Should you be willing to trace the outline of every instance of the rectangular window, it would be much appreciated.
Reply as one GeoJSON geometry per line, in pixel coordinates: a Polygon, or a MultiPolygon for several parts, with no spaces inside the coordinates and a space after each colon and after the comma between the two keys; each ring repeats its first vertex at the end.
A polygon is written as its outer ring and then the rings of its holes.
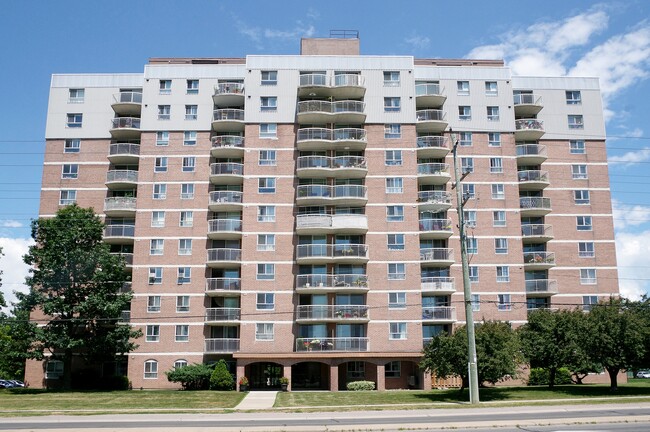
{"type": "Polygon", "coordinates": [[[394,139],[401,138],[401,125],[399,124],[385,124],[384,127],[384,138],[389,139],[394,139]]]}
{"type": "Polygon", "coordinates": [[[85,94],[85,90],[81,88],[74,89],[70,88],[72,89],[69,89],[69,96],[68,103],[83,103],[84,101],[85,94]]]}
{"type": "Polygon", "coordinates": [[[400,97],[384,97],[384,111],[387,112],[399,112],[401,108],[401,101],[400,97]]]}
{"type": "Polygon", "coordinates": [[[387,221],[390,222],[399,222],[404,221],[404,207],[400,205],[396,206],[387,206],[387,221]]]}
{"type": "Polygon", "coordinates": [[[275,251],[275,234],[258,234],[257,241],[257,251],[275,251]]]}
{"type": "Polygon", "coordinates": [[[463,210],[463,217],[465,226],[469,228],[475,228],[477,225],[477,211],[475,210],[463,210]]]}
{"type": "Polygon", "coordinates": [[[497,211],[493,211],[493,226],[498,227],[496,226],[503,227],[501,226],[506,226],[506,212],[501,210],[497,211]]]}
{"type": "Polygon", "coordinates": [[[276,189],[276,179],[274,178],[259,178],[258,181],[258,193],[275,193],[276,189]]]}
{"type": "Polygon", "coordinates": [[[177,272],[177,284],[187,284],[191,283],[191,268],[189,267],[178,267],[177,272]]]}
{"type": "Polygon", "coordinates": [[[158,183],[153,185],[153,199],[158,200],[166,199],[166,197],[167,185],[165,184],[158,183]]]}
{"type": "Polygon", "coordinates": [[[365,362],[361,361],[351,361],[347,363],[347,369],[346,374],[348,379],[363,379],[365,376],[365,362]]]}
{"type": "Polygon", "coordinates": [[[580,231],[591,231],[592,229],[592,217],[590,216],[577,216],[576,218],[577,226],[577,230],[580,231]]]}
{"type": "Polygon", "coordinates": [[[257,323],[256,326],[255,340],[274,340],[274,323],[257,323]]]}
{"type": "Polygon", "coordinates": [[[470,282],[474,283],[478,283],[479,281],[479,267],[475,266],[469,266],[469,274],[470,282]]]}
{"type": "Polygon", "coordinates": [[[386,193],[389,194],[403,193],[403,179],[400,177],[393,177],[391,178],[386,178],[386,193]]]}
{"type": "Polygon", "coordinates": [[[261,111],[277,111],[277,97],[274,97],[264,96],[260,98],[260,107],[261,111]]]}
{"type": "Polygon", "coordinates": [[[198,116],[198,106],[196,105],[185,105],[185,120],[197,120],[198,116]]]}
{"type": "Polygon", "coordinates": [[[470,90],[469,81],[457,81],[457,94],[460,95],[468,95],[470,94],[470,90]]]}
{"type": "Polygon", "coordinates": [[[491,191],[492,199],[496,199],[501,200],[505,199],[505,188],[504,184],[497,183],[499,184],[492,184],[491,187],[491,191]]]}
{"type": "Polygon", "coordinates": [[[197,142],[197,132],[195,131],[186,131],[184,132],[184,136],[183,145],[186,146],[195,146],[197,142]]]}
{"type": "Polygon", "coordinates": [[[500,116],[499,111],[499,107],[497,106],[488,106],[487,109],[487,120],[490,121],[499,121],[500,116]]]}
{"type": "Polygon", "coordinates": [[[485,92],[486,96],[497,96],[498,94],[498,89],[497,82],[495,81],[486,81],[485,84],[485,92]]]}
{"type": "Polygon", "coordinates": [[[388,234],[387,237],[387,242],[388,250],[404,250],[405,248],[405,238],[404,234],[388,234]]]}
{"type": "Polygon", "coordinates": [[[477,254],[478,252],[478,241],[479,240],[474,237],[466,237],[466,250],[468,254],[477,254]]]}
{"type": "Polygon", "coordinates": [[[175,328],[175,341],[178,342],[188,342],[189,340],[189,325],[176,325],[175,328]]]}
{"type": "Polygon", "coordinates": [[[144,379],[157,379],[158,377],[158,362],[154,360],[149,360],[145,362],[144,367],[144,379]]]}
{"type": "Polygon", "coordinates": [[[163,271],[162,267],[150,267],[149,270],[149,283],[150,285],[155,284],[161,284],[162,282],[163,271]]]}
{"type": "Polygon", "coordinates": [[[274,293],[258,293],[257,296],[256,309],[261,310],[274,310],[274,293]]]}
{"type": "Polygon", "coordinates": [[[473,312],[477,312],[480,311],[480,294],[471,294],[471,300],[472,310],[473,312]]]}
{"type": "Polygon", "coordinates": [[[510,311],[512,308],[511,299],[510,294],[498,294],[498,310],[501,311],[510,311]]]}
{"type": "Polygon", "coordinates": [[[406,278],[405,269],[405,263],[388,263],[388,280],[403,280],[406,278]]]}
{"type": "Polygon", "coordinates": [[[575,190],[574,192],[574,196],[575,204],[578,205],[586,205],[590,204],[590,192],[587,190],[575,190]]]}
{"type": "Polygon", "coordinates": [[[154,172],[166,172],[167,170],[167,157],[156,157],[155,160],[154,172]]]}
{"type": "Polygon", "coordinates": [[[273,280],[275,277],[275,264],[257,264],[257,280],[273,280]]]}
{"type": "Polygon", "coordinates": [[[458,108],[459,120],[463,121],[467,121],[471,120],[471,107],[469,106],[459,106],[458,108]]]}
{"type": "Polygon", "coordinates": [[[498,254],[507,254],[508,252],[508,239],[506,238],[496,238],[494,239],[495,249],[495,253],[498,254]]]}
{"type": "Polygon", "coordinates": [[[62,167],[62,176],[60,176],[64,179],[77,179],[78,177],[78,170],[79,172],[78,164],[64,164],[62,167]]]}
{"type": "Polygon", "coordinates": [[[182,295],[184,296],[177,296],[176,299],[176,312],[178,313],[189,312],[190,308],[190,296],[182,295]]]}
{"type": "Polygon", "coordinates": [[[185,183],[181,184],[181,191],[180,198],[183,199],[193,199],[194,197],[195,189],[195,185],[192,183],[185,183]]]}
{"type": "Polygon", "coordinates": [[[189,79],[185,82],[187,83],[186,92],[188,94],[198,94],[199,88],[199,80],[191,79],[189,79]]]}
{"type": "Polygon", "coordinates": [[[584,129],[584,125],[583,116],[581,115],[568,115],[568,125],[569,129],[584,129]]]}
{"type": "Polygon", "coordinates": [[[158,105],[158,120],[170,120],[170,113],[171,109],[170,105],[158,105]]]}
{"type": "Polygon", "coordinates": [[[462,186],[462,194],[464,199],[471,199],[475,198],[475,185],[470,183],[463,183],[462,186]]]}
{"type": "Polygon", "coordinates": [[[461,170],[463,174],[468,173],[473,173],[474,171],[474,161],[472,157],[462,157],[461,160],[461,170]]]}
{"type": "Polygon", "coordinates": [[[488,133],[488,145],[491,147],[500,147],[501,145],[501,134],[498,132],[492,132],[488,133]]]}
{"type": "Polygon", "coordinates": [[[598,304],[598,298],[597,296],[593,296],[587,295],[588,296],[583,296],[583,303],[582,310],[587,312],[591,310],[594,305],[598,304]]]}
{"type": "Polygon", "coordinates": [[[145,337],[146,342],[158,342],[160,338],[160,326],[158,325],[147,325],[146,328],[146,339],[145,337]]]}
{"type": "Polygon", "coordinates": [[[499,282],[508,282],[510,281],[509,272],[509,267],[507,266],[497,266],[496,269],[496,281],[499,282]]]}
{"type": "Polygon", "coordinates": [[[388,305],[389,309],[406,309],[406,292],[392,292],[388,294],[388,305]]]}
{"type": "Polygon", "coordinates": [[[83,114],[79,113],[68,113],[67,116],[66,127],[69,128],[81,128],[82,126],[83,118],[83,114]]]}
{"type": "Polygon", "coordinates": [[[459,145],[465,147],[472,146],[472,132],[460,132],[459,135],[459,145]]]}
{"type": "Polygon", "coordinates": [[[181,211],[180,213],[179,226],[182,227],[192,227],[193,225],[193,211],[181,211]]]}
{"type": "Polygon", "coordinates": [[[259,134],[260,138],[276,138],[277,136],[277,124],[273,123],[263,123],[259,125],[259,134]]]}
{"type": "Polygon", "coordinates": [[[384,82],[384,86],[387,87],[396,87],[400,85],[400,72],[398,71],[385,71],[383,72],[384,82]]]}
{"type": "Polygon", "coordinates": [[[390,335],[389,339],[394,340],[400,340],[407,339],[407,324],[404,322],[389,322],[390,330],[390,335]]]}
{"type": "Polygon", "coordinates": [[[277,71],[261,71],[261,85],[277,85],[277,71]]]}
{"type": "Polygon", "coordinates": [[[572,172],[572,178],[575,179],[586,179],[588,178],[587,169],[587,165],[573,165],[571,166],[572,172]]]}
{"type": "Polygon", "coordinates": [[[597,284],[596,269],[592,268],[587,268],[585,269],[580,269],[580,283],[584,285],[589,284],[597,284]]]}
{"type": "Polygon", "coordinates": [[[64,145],[64,153],[79,153],[80,149],[80,140],[78,139],[66,139],[64,145]]]}
{"type": "Polygon", "coordinates": [[[503,169],[502,158],[500,157],[496,157],[494,158],[490,158],[490,173],[503,173],[503,169]]]}
{"type": "Polygon", "coordinates": [[[164,249],[164,240],[162,239],[151,239],[150,242],[150,255],[163,255],[164,249]]]}
{"type": "Polygon", "coordinates": [[[392,361],[385,364],[385,378],[400,378],[401,374],[401,362],[399,361],[392,361]]]}
{"type": "Polygon", "coordinates": [[[403,162],[402,157],[402,151],[400,150],[386,150],[385,153],[385,165],[390,166],[401,166],[403,162]]]}
{"type": "Polygon", "coordinates": [[[76,201],[76,190],[61,190],[60,192],[60,196],[59,205],[64,206],[74,204],[76,201]]]}
{"type": "Polygon", "coordinates": [[[196,158],[193,156],[189,157],[183,157],[182,162],[182,172],[195,172],[196,158]]]}
{"type": "Polygon", "coordinates": [[[257,218],[258,222],[275,222],[275,206],[258,206],[258,211],[257,218]]]}
{"type": "Polygon", "coordinates": [[[580,242],[578,243],[579,249],[579,255],[577,255],[581,258],[591,258],[595,257],[595,252],[594,243],[592,242],[580,242]]]}
{"type": "Polygon", "coordinates": [[[192,239],[179,239],[178,255],[192,255],[192,239]]]}
{"type": "Polygon", "coordinates": [[[171,84],[172,84],[171,80],[160,80],[159,83],[159,94],[164,95],[170,94],[171,92],[171,84]]]}
{"type": "Polygon", "coordinates": [[[586,151],[585,146],[585,142],[582,140],[570,140],[570,153],[573,154],[585,154],[586,151]]]}
{"type": "Polygon", "coordinates": [[[151,223],[151,227],[164,227],[165,225],[165,212],[163,211],[154,211],[152,212],[151,223]]]}
{"type": "Polygon", "coordinates": [[[158,131],[156,134],[156,146],[167,146],[169,143],[169,132],[167,131],[158,131]]]}
{"type": "Polygon", "coordinates": [[[581,103],[581,92],[579,91],[567,91],[565,92],[566,96],[566,101],[567,105],[580,105],[581,103]]]}
{"type": "Polygon", "coordinates": [[[258,164],[261,166],[273,166],[277,165],[276,155],[276,151],[274,150],[260,150],[259,153],[259,160],[258,164]]]}
{"type": "Polygon", "coordinates": [[[150,313],[156,313],[160,312],[161,308],[161,297],[159,296],[148,296],[147,307],[147,312],[150,313]]]}

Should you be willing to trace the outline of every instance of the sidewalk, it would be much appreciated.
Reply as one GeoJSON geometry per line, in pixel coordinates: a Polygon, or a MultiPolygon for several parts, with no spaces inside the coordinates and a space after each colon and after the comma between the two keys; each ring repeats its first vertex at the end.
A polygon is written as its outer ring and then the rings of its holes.
{"type": "Polygon", "coordinates": [[[268,409],[273,408],[275,401],[277,393],[276,391],[250,391],[245,397],[235,408],[237,410],[247,410],[268,409]]]}

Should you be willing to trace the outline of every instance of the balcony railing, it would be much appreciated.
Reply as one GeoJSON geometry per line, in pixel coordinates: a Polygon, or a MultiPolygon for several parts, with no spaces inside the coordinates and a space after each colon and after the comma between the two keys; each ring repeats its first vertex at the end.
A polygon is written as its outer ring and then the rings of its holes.
{"type": "Polygon", "coordinates": [[[419,220],[419,231],[441,231],[452,232],[452,223],[451,219],[438,219],[424,218],[419,220]]]}
{"type": "Polygon", "coordinates": [[[514,105],[541,105],[541,97],[533,94],[514,94],[514,105]]]}
{"type": "Polygon", "coordinates": [[[430,292],[441,291],[455,291],[455,282],[453,277],[421,277],[421,290],[430,292]]]}
{"type": "Polygon", "coordinates": [[[364,86],[365,82],[365,78],[358,74],[338,74],[333,77],[332,84],[333,87],[355,87],[364,86]]]}
{"type": "Polygon", "coordinates": [[[446,114],[443,110],[431,109],[427,109],[423,110],[416,110],[416,119],[418,122],[427,121],[445,121],[446,114]]]}
{"type": "Polygon", "coordinates": [[[549,176],[547,171],[537,170],[524,170],[517,173],[519,182],[536,182],[549,183],[549,176]]]}
{"type": "Polygon", "coordinates": [[[296,309],[296,320],[328,320],[341,319],[352,320],[356,319],[363,320],[368,320],[368,306],[364,305],[299,305],[296,309]]]}
{"type": "Polygon", "coordinates": [[[137,202],[135,197],[108,197],[110,198],[105,198],[104,211],[122,210],[135,211],[137,202]]]}
{"type": "Polygon", "coordinates": [[[331,229],[368,230],[367,215],[351,214],[329,215],[316,214],[309,214],[305,215],[298,215],[296,219],[296,229],[322,228],[324,229],[331,228],[331,229]]]}
{"type": "Polygon", "coordinates": [[[206,282],[206,292],[223,291],[241,291],[241,278],[208,278],[206,282]]]}
{"type": "Polygon", "coordinates": [[[454,261],[453,249],[449,248],[420,248],[420,261],[454,261]]]}
{"type": "Polygon", "coordinates": [[[133,264],[133,253],[127,253],[111,252],[111,255],[115,255],[120,257],[124,259],[124,263],[128,266],[132,266],[133,264]]]}
{"type": "Polygon", "coordinates": [[[241,136],[221,135],[212,137],[212,149],[221,148],[232,148],[230,147],[243,148],[244,146],[245,138],[241,136]]]}
{"type": "Polygon", "coordinates": [[[107,178],[106,183],[116,182],[125,182],[134,183],[138,181],[138,171],[132,170],[111,170],[107,172],[107,178]]]}
{"type": "Polygon", "coordinates": [[[324,244],[305,244],[297,246],[297,258],[316,258],[320,257],[327,258],[368,258],[368,245],[364,244],[342,244],[338,245],[324,244]]]}
{"type": "Polygon", "coordinates": [[[314,112],[327,114],[346,113],[363,113],[365,108],[365,103],[358,101],[338,101],[334,102],[324,101],[309,100],[307,101],[302,101],[298,103],[298,114],[307,113],[312,113],[314,112]]]}
{"type": "Polygon", "coordinates": [[[452,194],[450,192],[438,191],[419,191],[418,194],[418,202],[427,202],[432,203],[447,204],[451,205],[452,194]]]}
{"type": "Polygon", "coordinates": [[[551,203],[550,198],[542,197],[520,197],[520,209],[542,209],[551,210],[551,203]]]}
{"type": "Polygon", "coordinates": [[[520,119],[515,121],[516,130],[519,131],[531,130],[532,131],[544,131],[543,122],[536,119],[520,119]]]}
{"type": "Polygon", "coordinates": [[[295,348],[296,352],[321,351],[332,351],[355,352],[363,352],[368,351],[368,338],[364,337],[331,337],[327,338],[296,338],[296,344],[295,348]]]}
{"type": "Polygon", "coordinates": [[[447,306],[422,306],[422,319],[425,320],[456,321],[456,308],[447,306]]]}
{"type": "Polygon", "coordinates": [[[298,198],[350,198],[367,199],[367,187],[362,185],[339,185],[335,186],[319,185],[301,185],[297,187],[298,198]]]}
{"type": "Polygon", "coordinates": [[[114,129],[130,128],[135,129],[140,129],[141,119],[134,117],[120,117],[118,118],[111,119],[111,128],[114,129]]]}
{"type": "Polygon", "coordinates": [[[243,193],[238,191],[214,191],[210,193],[209,198],[210,204],[229,203],[238,204],[242,203],[243,193]]]}
{"type": "Polygon", "coordinates": [[[244,94],[244,84],[236,82],[227,82],[225,83],[220,83],[214,87],[214,95],[229,94],[244,94]]]}
{"type": "Polygon", "coordinates": [[[124,91],[113,95],[113,99],[115,104],[129,103],[138,104],[142,104],[142,92],[128,91],[124,91]]]}
{"type": "Polygon", "coordinates": [[[131,317],[131,311],[125,310],[123,311],[121,311],[121,315],[119,319],[118,318],[118,323],[130,323],[131,317]]]}
{"type": "Polygon", "coordinates": [[[439,84],[431,83],[426,83],[424,84],[416,84],[415,88],[416,96],[433,96],[442,95],[442,89],[439,84]]]}
{"type": "Polygon", "coordinates": [[[213,111],[213,121],[244,121],[244,110],[240,109],[217,109],[213,111]]]}
{"type": "Polygon", "coordinates": [[[303,128],[298,130],[297,141],[312,141],[316,140],[321,141],[366,141],[367,137],[365,129],[353,128],[330,129],[326,128],[303,128]]]}
{"type": "Polygon", "coordinates": [[[419,163],[418,166],[418,175],[450,175],[449,164],[443,163],[419,163]]]}
{"type": "Polygon", "coordinates": [[[296,286],[299,288],[321,287],[326,288],[347,288],[349,287],[368,288],[368,279],[366,274],[337,274],[333,275],[323,274],[306,274],[296,276],[296,286]]]}
{"type": "Polygon", "coordinates": [[[522,225],[522,237],[553,237],[553,230],[552,225],[544,224],[532,224],[528,225],[522,225]]]}
{"type": "Polygon", "coordinates": [[[537,280],[526,280],[525,283],[526,292],[532,294],[543,294],[547,293],[550,294],[554,294],[558,292],[557,284],[557,280],[543,279],[537,280]]]}
{"type": "Polygon", "coordinates": [[[545,145],[533,144],[521,144],[516,146],[516,156],[521,157],[530,156],[534,156],[547,157],[547,150],[545,145]]]}
{"type": "Polygon", "coordinates": [[[417,138],[417,149],[432,148],[440,148],[449,149],[448,142],[446,137],[440,136],[421,136],[417,138]]]}
{"type": "Polygon", "coordinates": [[[554,252],[524,252],[523,257],[524,264],[555,264],[555,256],[554,252]]]}
{"type": "Polygon", "coordinates": [[[109,155],[112,156],[124,155],[131,156],[138,156],[140,153],[140,144],[130,143],[112,143],[109,148],[109,155]]]}
{"type": "Polygon", "coordinates": [[[205,339],[205,353],[222,353],[235,352],[239,351],[240,347],[240,339],[236,338],[212,338],[208,339],[205,339]]]}
{"type": "Polygon", "coordinates": [[[134,225],[106,225],[104,229],[104,237],[134,237],[135,227],[134,225]]]}
{"type": "Polygon", "coordinates": [[[211,169],[211,175],[242,175],[244,166],[242,163],[213,163],[210,165],[211,169]]]}
{"type": "Polygon", "coordinates": [[[241,316],[241,308],[229,308],[222,307],[218,308],[206,308],[205,320],[206,322],[221,321],[235,321],[240,320],[241,316]]]}
{"type": "Polygon", "coordinates": [[[213,248],[207,250],[207,259],[209,262],[222,261],[241,261],[241,249],[227,248],[213,248]]]}
{"type": "Polygon", "coordinates": [[[242,221],[234,219],[213,219],[208,221],[208,233],[227,232],[233,232],[231,231],[242,232],[242,221]]]}
{"type": "Polygon", "coordinates": [[[301,74],[299,81],[299,86],[328,86],[329,80],[327,74],[310,73],[308,74],[301,74]]]}
{"type": "Polygon", "coordinates": [[[366,169],[366,158],[361,156],[340,156],[336,157],[318,156],[300,156],[297,161],[298,162],[297,167],[299,169],[321,168],[330,169],[346,169],[353,168],[366,169]]]}

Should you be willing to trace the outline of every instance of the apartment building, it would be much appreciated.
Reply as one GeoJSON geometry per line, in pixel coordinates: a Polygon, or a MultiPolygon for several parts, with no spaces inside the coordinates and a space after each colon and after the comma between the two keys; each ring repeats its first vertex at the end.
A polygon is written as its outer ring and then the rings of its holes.
{"type": "MultiPolygon", "coordinates": [[[[106,220],[105,239],[114,253],[124,255],[131,273],[133,300],[124,322],[144,331],[138,347],[121,366],[136,388],[170,388],[164,372],[188,364],[226,360],[238,377],[247,376],[253,389],[278,388],[281,376],[290,377],[292,389],[344,390],[346,383],[360,379],[375,381],[378,389],[426,388],[430,380],[417,368],[423,346],[432,337],[465,322],[452,145],[457,144],[469,257],[474,321],[497,319],[520,325],[535,308],[589,307],[600,299],[619,293],[601,97],[597,78],[514,76],[502,61],[421,59],[405,56],[360,56],[358,38],[303,39],[300,55],[251,55],[244,58],[153,58],[139,74],[52,75],[40,215],[47,218],[69,203],[92,208],[106,220]]],[[[59,376],[61,364],[29,362],[27,378],[35,387],[59,376]]]]}

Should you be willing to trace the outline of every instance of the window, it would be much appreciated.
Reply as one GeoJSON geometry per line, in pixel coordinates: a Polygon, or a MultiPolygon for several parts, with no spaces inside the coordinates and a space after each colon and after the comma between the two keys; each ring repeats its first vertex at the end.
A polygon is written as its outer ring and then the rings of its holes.
{"type": "Polygon", "coordinates": [[[577,230],[580,231],[591,231],[592,229],[592,217],[590,216],[577,216],[576,220],[577,222],[577,230]]]}
{"type": "Polygon", "coordinates": [[[156,134],[156,146],[167,146],[169,143],[169,132],[167,131],[158,131],[156,134]]]}
{"type": "Polygon", "coordinates": [[[384,97],[384,111],[387,112],[399,112],[400,110],[401,105],[401,101],[400,97],[384,97]]]}
{"type": "Polygon", "coordinates": [[[274,323],[257,323],[256,326],[255,340],[274,340],[274,323]]]}
{"type": "Polygon", "coordinates": [[[472,132],[460,132],[459,135],[459,145],[462,146],[472,146],[472,132]]]}
{"type": "Polygon", "coordinates": [[[499,282],[508,282],[510,281],[509,274],[509,267],[507,266],[497,266],[496,269],[496,281],[499,282]]]}
{"type": "Polygon", "coordinates": [[[189,312],[190,308],[190,296],[185,295],[183,296],[177,296],[176,299],[176,312],[189,312]]]}
{"type": "Polygon", "coordinates": [[[162,267],[150,267],[149,270],[149,283],[150,285],[155,284],[160,284],[162,283],[162,279],[163,271],[162,267]]]}
{"type": "Polygon", "coordinates": [[[160,80],[159,83],[159,94],[163,95],[170,94],[171,92],[171,84],[172,84],[171,80],[160,80]]]}
{"type": "Polygon", "coordinates": [[[258,214],[257,218],[258,222],[275,222],[275,206],[258,206],[258,214]]]}
{"type": "Polygon", "coordinates": [[[470,199],[475,198],[475,185],[473,184],[467,183],[463,183],[462,186],[462,194],[464,199],[470,199]]]}
{"type": "Polygon", "coordinates": [[[175,341],[178,342],[188,342],[189,340],[189,325],[176,325],[175,328],[175,341]]]}
{"type": "Polygon", "coordinates": [[[487,117],[488,121],[499,121],[499,107],[497,106],[488,106],[487,109],[487,117]]]}
{"type": "Polygon", "coordinates": [[[578,243],[579,249],[579,255],[577,255],[581,258],[591,258],[595,257],[595,253],[594,244],[593,242],[580,242],[578,243]]]}
{"type": "Polygon", "coordinates": [[[365,362],[361,361],[351,361],[347,363],[347,369],[346,373],[348,379],[363,379],[365,376],[365,362]]]}
{"type": "Polygon", "coordinates": [[[466,246],[466,250],[468,254],[477,254],[478,252],[478,240],[474,237],[466,237],[466,243],[465,241],[466,246]]]}
{"type": "Polygon", "coordinates": [[[69,96],[68,103],[82,103],[84,102],[85,90],[83,89],[71,89],[73,88],[69,89],[69,96]]]}
{"type": "Polygon", "coordinates": [[[494,239],[495,249],[495,253],[498,254],[507,254],[508,252],[508,239],[506,238],[496,238],[494,239]]]}
{"type": "Polygon", "coordinates": [[[177,272],[177,284],[186,284],[191,283],[191,268],[189,267],[178,267],[177,272]]]}
{"type": "Polygon", "coordinates": [[[181,211],[180,213],[179,226],[182,227],[192,227],[193,225],[193,211],[181,211]]]}
{"type": "Polygon", "coordinates": [[[586,179],[588,178],[587,169],[587,165],[573,165],[571,166],[572,172],[572,178],[575,179],[586,179]]]}
{"type": "Polygon", "coordinates": [[[501,145],[501,136],[499,132],[492,132],[488,133],[488,145],[492,147],[500,147],[501,145]]]}
{"type": "Polygon", "coordinates": [[[78,177],[78,165],[76,164],[64,164],[62,168],[62,178],[65,179],[77,179],[78,177]]]}
{"type": "Polygon", "coordinates": [[[199,86],[199,80],[189,79],[185,82],[187,82],[186,93],[189,94],[198,94],[199,86]]]}
{"type": "Polygon", "coordinates": [[[192,239],[179,239],[178,255],[191,255],[192,253],[192,239]]]}
{"type": "Polygon", "coordinates": [[[404,221],[404,207],[400,205],[396,206],[387,206],[387,221],[390,222],[399,222],[404,221]]]}
{"type": "Polygon", "coordinates": [[[80,150],[80,140],[78,139],[66,139],[64,145],[64,153],[78,153],[80,150]]]}
{"type": "Polygon", "coordinates": [[[261,71],[261,85],[277,85],[277,71],[261,71]]]}
{"type": "Polygon", "coordinates": [[[583,115],[568,115],[568,125],[569,129],[584,129],[583,115]]]}
{"type": "Polygon", "coordinates": [[[275,264],[257,264],[257,280],[273,280],[275,276],[275,264]]]}
{"type": "Polygon", "coordinates": [[[457,94],[460,95],[468,95],[470,94],[470,90],[469,81],[457,81],[457,94]]]}
{"type": "Polygon", "coordinates": [[[477,312],[480,311],[480,294],[471,294],[471,300],[472,310],[473,312],[477,312]]]}
{"type": "Polygon", "coordinates": [[[501,311],[510,311],[512,307],[510,294],[498,294],[498,310],[501,311]]]}
{"type": "Polygon", "coordinates": [[[196,159],[193,155],[192,157],[183,157],[182,162],[182,171],[185,172],[194,172],[195,170],[196,159]]]}
{"type": "Polygon", "coordinates": [[[76,190],[61,190],[60,192],[60,196],[59,205],[63,206],[68,205],[70,205],[76,202],[76,190]]]}
{"type": "Polygon", "coordinates": [[[498,94],[498,89],[497,82],[493,81],[486,81],[485,84],[485,92],[486,96],[497,96],[498,94]]]}
{"type": "Polygon", "coordinates": [[[69,128],[82,128],[83,114],[79,113],[69,113],[68,115],[67,113],[67,118],[66,127],[69,128]]]}
{"type": "Polygon", "coordinates": [[[277,124],[273,123],[262,123],[259,127],[259,134],[260,138],[276,138],[277,136],[277,124]]]}
{"type": "Polygon", "coordinates": [[[391,309],[402,309],[406,308],[406,292],[392,292],[388,294],[388,307],[391,309]]]}
{"type": "Polygon", "coordinates": [[[405,241],[404,234],[388,234],[387,237],[387,242],[388,250],[404,250],[405,248],[405,241]]]}
{"type": "Polygon", "coordinates": [[[474,163],[473,158],[469,157],[462,157],[461,160],[461,170],[463,174],[466,173],[473,173],[474,171],[474,163]]]}
{"type": "Polygon", "coordinates": [[[270,165],[274,166],[277,164],[276,155],[276,151],[274,150],[260,150],[259,153],[259,162],[258,162],[260,166],[266,166],[270,165]]]}
{"type": "Polygon", "coordinates": [[[262,111],[276,111],[277,109],[277,97],[272,97],[264,96],[260,98],[261,107],[260,105],[261,112],[262,111]]]}
{"type": "Polygon", "coordinates": [[[159,325],[147,325],[146,328],[146,339],[145,337],[146,342],[158,342],[160,337],[160,329],[159,325]]]}
{"type": "Polygon", "coordinates": [[[406,278],[405,269],[405,263],[388,263],[388,280],[403,280],[406,278]]]}
{"type": "Polygon", "coordinates": [[[197,120],[198,116],[198,106],[196,105],[185,105],[185,120],[197,120]]]}
{"type": "Polygon", "coordinates": [[[151,239],[150,242],[150,255],[163,255],[164,247],[164,240],[162,239],[151,239]]]}
{"type": "Polygon", "coordinates": [[[585,311],[591,311],[591,310],[593,306],[594,305],[598,304],[598,298],[597,296],[593,296],[587,295],[589,296],[583,296],[583,305],[582,310],[585,311]]]}
{"type": "Polygon", "coordinates": [[[275,193],[276,185],[276,179],[274,178],[259,178],[258,181],[258,193],[275,193]]]}
{"type": "Polygon", "coordinates": [[[566,96],[566,101],[567,105],[577,105],[581,104],[581,92],[579,91],[567,91],[565,92],[566,96]]]}
{"type": "Polygon", "coordinates": [[[392,177],[390,178],[386,178],[386,193],[388,194],[403,193],[403,179],[400,177],[392,177]]]}
{"type": "Polygon", "coordinates": [[[386,150],[385,153],[385,165],[390,166],[401,166],[403,161],[402,160],[402,151],[400,150],[386,150]]]}
{"type": "Polygon", "coordinates": [[[596,273],[596,269],[592,268],[589,268],[585,269],[580,269],[580,283],[584,285],[585,284],[596,284],[597,282],[596,273]]]}
{"type": "Polygon", "coordinates": [[[400,378],[401,374],[401,362],[399,361],[392,361],[385,364],[385,378],[400,378]]]}
{"type": "Polygon", "coordinates": [[[186,146],[195,146],[197,142],[197,132],[195,131],[186,131],[184,132],[184,136],[183,145],[186,146]]]}
{"type": "Polygon", "coordinates": [[[470,282],[474,283],[478,283],[479,281],[479,267],[475,266],[469,266],[469,274],[470,282]]]}
{"type": "Polygon", "coordinates": [[[257,293],[257,299],[256,308],[259,310],[274,310],[274,293],[257,293]]]}
{"type": "Polygon", "coordinates": [[[588,190],[575,190],[574,192],[574,196],[575,204],[578,205],[586,205],[590,204],[590,194],[588,190]]]}
{"type": "Polygon", "coordinates": [[[258,234],[257,243],[257,251],[275,251],[275,234],[258,234]]]}
{"type": "Polygon", "coordinates": [[[147,360],[144,364],[144,378],[147,379],[157,379],[158,375],[158,362],[155,360],[147,360]]]}
{"type": "Polygon", "coordinates": [[[490,158],[490,173],[503,173],[503,169],[502,158],[498,157],[494,157],[496,158],[490,158]]]}
{"type": "Polygon", "coordinates": [[[158,105],[158,120],[170,120],[170,105],[158,105]]]}
{"type": "Polygon", "coordinates": [[[493,211],[493,226],[497,227],[498,226],[506,226],[506,212],[501,210],[497,211],[493,211]]]}
{"type": "Polygon", "coordinates": [[[156,157],[155,160],[154,172],[166,172],[167,170],[167,157],[156,157]]]}
{"type": "Polygon", "coordinates": [[[463,210],[463,217],[465,226],[471,228],[475,228],[477,225],[477,211],[475,210],[463,210]]]}
{"type": "Polygon", "coordinates": [[[181,185],[181,191],[180,198],[183,199],[193,199],[194,197],[195,185],[192,183],[184,183],[182,184],[181,185]]]}
{"type": "Polygon", "coordinates": [[[504,184],[499,183],[497,184],[491,184],[492,199],[505,199],[505,188],[504,184]]]}
{"type": "Polygon", "coordinates": [[[459,106],[458,109],[459,116],[459,120],[467,121],[471,120],[471,107],[469,106],[459,106]]]}
{"type": "Polygon", "coordinates": [[[161,308],[161,296],[148,296],[147,303],[147,312],[150,313],[155,313],[160,312],[161,308]]]}
{"type": "Polygon", "coordinates": [[[401,138],[401,125],[399,124],[385,124],[384,127],[384,138],[388,139],[392,139],[401,138]]]}
{"type": "Polygon", "coordinates": [[[179,369],[188,365],[188,364],[187,360],[185,360],[181,359],[174,362],[174,369],[179,369]]]}
{"type": "Polygon", "coordinates": [[[167,185],[165,184],[158,183],[153,185],[153,199],[157,200],[166,199],[166,197],[167,185]]]}
{"type": "Polygon", "coordinates": [[[383,72],[384,82],[384,86],[387,87],[396,87],[400,85],[400,72],[398,71],[385,71],[383,72]]]}
{"type": "Polygon", "coordinates": [[[405,322],[393,322],[389,324],[390,330],[390,334],[389,339],[396,340],[407,339],[407,326],[405,322]]]}
{"type": "Polygon", "coordinates": [[[586,151],[585,146],[585,142],[582,140],[570,140],[570,153],[573,154],[585,154],[586,151]]]}

